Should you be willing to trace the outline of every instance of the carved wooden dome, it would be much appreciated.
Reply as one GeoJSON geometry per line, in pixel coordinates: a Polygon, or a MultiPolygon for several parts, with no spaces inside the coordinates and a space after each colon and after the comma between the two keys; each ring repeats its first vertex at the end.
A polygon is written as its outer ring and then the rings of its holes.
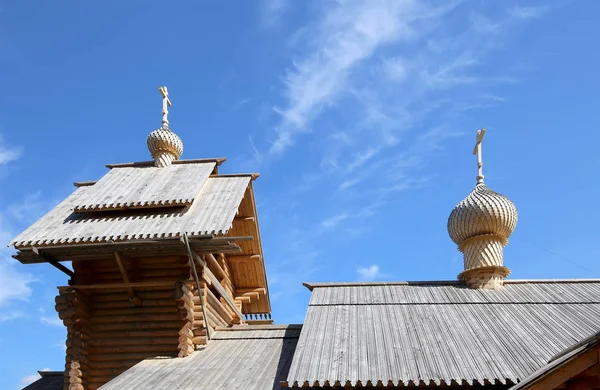
{"type": "Polygon", "coordinates": [[[517,209],[511,200],[504,196],[491,190],[485,184],[481,183],[476,185],[472,192],[455,207],[451,213],[448,220],[448,231],[451,238],[459,247],[466,240],[477,236],[488,235],[492,235],[497,236],[503,240],[505,245],[516,226],[518,217],[517,209]]]}
{"type": "Polygon", "coordinates": [[[155,165],[159,167],[164,167],[170,165],[174,160],[178,160],[181,156],[183,152],[183,144],[180,138],[166,126],[164,124],[161,128],[157,129],[150,133],[147,139],[147,145],[150,152],[155,161],[155,165]]]}

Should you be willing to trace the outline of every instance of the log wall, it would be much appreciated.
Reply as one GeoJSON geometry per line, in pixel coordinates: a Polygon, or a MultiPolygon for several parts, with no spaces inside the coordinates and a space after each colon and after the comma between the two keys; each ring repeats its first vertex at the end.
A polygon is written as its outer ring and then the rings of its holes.
{"type": "MultiPolygon", "coordinates": [[[[82,288],[62,287],[56,299],[56,309],[68,330],[65,381],[65,390],[95,390],[127,369],[144,359],[159,356],[186,357],[197,347],[208,343],[202,303],[210,331],[217,326],[227,326],[240,321],[215,288],[201,279],[199,289],[191,275],[187,256],[156,257],[152,258],[128,258],[120,256],[130,283],[161,282],[161,286],[126,288],[123,278],[116,261],[82,261],[72,263],[75,273],[74,284],[82,288]],[[102,286],[107,284],[120,284],[120,287],[85,289],[87,285],[102,286]]],[[[229,295],[234,290],[224,256],[215,255],[212,265],[220,264],[225,275],[220,284],[229,295]]]]}

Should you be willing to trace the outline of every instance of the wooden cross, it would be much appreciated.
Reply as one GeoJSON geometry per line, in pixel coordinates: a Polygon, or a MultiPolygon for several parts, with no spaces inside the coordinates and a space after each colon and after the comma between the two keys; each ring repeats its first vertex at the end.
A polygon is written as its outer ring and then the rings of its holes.
{"type": "Polygon", "coordinates": [[[476,139],[476,143],[475,147],[473,151],[473,155],[477,155],[478,169],[477,184],[484,184],[484,176],[482,170],[483,165],[482,158],[482,148],[481,144],[485,134],[486,130],[487,129],[483,128],[477,131],[476,139]]]}
{"type": "Polygon", "coordinates": [[[168,119],[168,107],[171,106],[171,102],[169,98],[168,97],[168,92],[166,86],[162,86],[158,88],[163,98],[162,107],[162,125],[168,127],[169,122],[168,119]]]}

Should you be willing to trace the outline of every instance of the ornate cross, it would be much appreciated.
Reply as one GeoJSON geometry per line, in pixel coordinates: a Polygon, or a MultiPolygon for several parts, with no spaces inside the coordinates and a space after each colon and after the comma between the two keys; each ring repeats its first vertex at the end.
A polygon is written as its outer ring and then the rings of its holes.
{"type": "Polygon", "coordinates": [[[162,125],[166,127],[168,127],[169,122],[168,119],[168,107],[171,106],[171,102],[169,98],[168,97],[168,92],[166,86],[162,86],[158,88],[161,93],[163,98],[162,105],[162,125]]]}
{"type": "Polygon", "coordinates": [[[482,170],[483,165],[482,158],[482,148],[481,143],[484,137],[486,131],[485,127],[477,131],[476,139],[476,143],[475,147],[473,151],[473,155],[477,155],[478,169],[477,184],[484,184],[484,176],[482,170]]]}

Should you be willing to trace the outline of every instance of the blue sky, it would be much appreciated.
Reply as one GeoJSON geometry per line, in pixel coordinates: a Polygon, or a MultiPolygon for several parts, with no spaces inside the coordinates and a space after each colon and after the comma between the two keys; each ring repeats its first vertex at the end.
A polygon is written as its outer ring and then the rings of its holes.
{"type": "MultiPolygon", "coordinates": [[[[300,284],[305,281],[417,280],[454,279],[462,269],[462,257],[446,233],[446,221],[451,210],[475,185],[476,159],[471,153],[477,128],[488,128],[483,147],[487,186],[510,197],[519,209],[520,221],[504,256],[513,278],[576,278],[600,276],[596,221],[600,220],[598,175],[599,111],[598,2],[456,1],[294,1],[290,0],[175,2],[141,1],[65,1],[0,0],[0,241],[5,243],[71,193],[73,181],[98,180],[106,171],[103,164],[150,159],[144,140],[161,122],[159,85],[168,85],[171,99],[170,126],[185,142],[184,158],[229,157],[221,172],[262,172],[255,186],[275,320],[279,323],[302,323],[310,293],[300,284]]],[[[0,367],[0,389],[14,389],[35,378],[35,370],[63,368],[65,332],[54,310],[55,286],[67,284],[64,276],[49,265],[24,266],[10,260],[11,249],[0,249],[0,367]]]]}

